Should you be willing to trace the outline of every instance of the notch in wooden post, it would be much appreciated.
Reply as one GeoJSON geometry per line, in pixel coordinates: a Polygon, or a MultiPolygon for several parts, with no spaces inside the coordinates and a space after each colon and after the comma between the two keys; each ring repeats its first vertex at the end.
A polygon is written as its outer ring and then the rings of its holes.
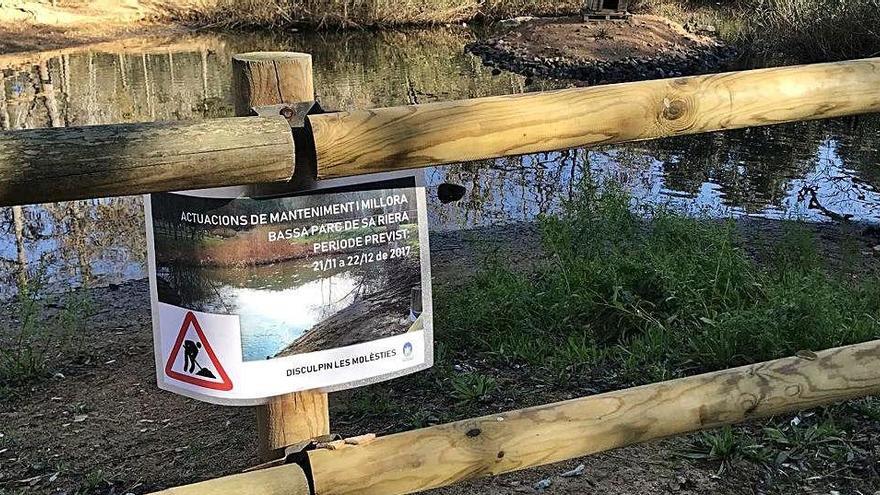
{"type": "MultiPolygon", "coordinates": [[[[287,52],[255,52],[233,56],[233,93],[236,115],[241,116],[250,115],[254,107],[314,101],[312,62],[310,54],[287,52]]],[[[268,404],[258,407],[257,412],[260,456],[265,462],[282,457],[284,448],[293,444],[330,434],[328,402],[327,393],[308,391],[273,398],[268,404]]]]}

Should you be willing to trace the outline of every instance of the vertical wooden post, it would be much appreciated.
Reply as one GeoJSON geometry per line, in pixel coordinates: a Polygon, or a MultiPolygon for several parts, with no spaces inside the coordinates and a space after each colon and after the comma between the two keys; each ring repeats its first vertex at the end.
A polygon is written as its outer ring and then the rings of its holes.
{"type": "MultiPolygon", "coordinates": [[[[236,116],[251,115],[253,107],[314,100],[314,92],[311,55],[302,53],[280,52],[255,52],[233,56],[233,94],[236,116]]],[[[274,398],[266,405],[258,407],[257,414],[261,459],[266,460],[278,459],[286,446],[330,433],[328,403],[328,395],[322,392],[310,392],[290,394],[274,398]]]]}
{"type": "Polygon", "coordinates": [[[287,52],[254,52],[233,56],[233,92],[236,114],[240,116],[251,115],[251,107],[308,101],[313,101],[315,95],[312,72],[312,62],[310,54],[287,52]]]}

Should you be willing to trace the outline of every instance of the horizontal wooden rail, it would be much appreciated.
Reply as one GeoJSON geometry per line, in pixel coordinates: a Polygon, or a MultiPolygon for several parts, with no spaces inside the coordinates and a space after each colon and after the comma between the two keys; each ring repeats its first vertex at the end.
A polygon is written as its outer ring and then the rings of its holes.
{"type": "Polygon", "coordinates": [[[251,117],[219,119],[196,122],[145,123],[23,130],[0,133],[0,206],[174,190],[194,189],[291,179],[295,154],[290,124],[281,116],[274,118],[251,117]]]}
{"type": "Polygon", "coordinates": [[[537,93],[318,115],[309,118],[314,133],[319,177],[329,178],[512,155],[622,142],[880,111],[880,58],[629,83],[537,93]]]}
{"type": "MultiPolygon", "coordinates": [[[[309,452],[309,464],[316,495],[385,495],[406,494],[449,485],[462,480],[503,473],[556,462],[647,441],[868,395],[880,393],[880,344],[880,340],[813,353],[804,351],[798,356],[541,406],[473,419],[381,437],[371,443],[334,450],[316,450],[309,452]]],[[[266,474],[255,472],[236,478],[236,484],[254,475],[254,483],[266,482],[266,474]]],[[[224,487],[222,478],[215,481],[217,487],[224,487]]],[[[292,489],[276,495],[298,493],[292,489]]]]}
{"type": "Polygon", "coordinates": [[[304,472],[298,465],[291,464],[267,469],[210,480],[198,483],[165,490],[157,493],[164,495],[310,495],[310,488],[304,472]]]}
{"type": "MultiPolygon", "coordinates": [[[[528,153],[848,115],[880,111],[880,58],[639,82],[546,92],[309,116],[315,150],[305,150],[304,156],[316,155],[317,178],[331,178],[528,153]]],[[[292,148],[289,132],[282,132],[281,122],[248,117],[181,124],[137,124],[21,131],[0,134],[0,205],[12,204],[283,180],[291,177],[292,148]]]]}

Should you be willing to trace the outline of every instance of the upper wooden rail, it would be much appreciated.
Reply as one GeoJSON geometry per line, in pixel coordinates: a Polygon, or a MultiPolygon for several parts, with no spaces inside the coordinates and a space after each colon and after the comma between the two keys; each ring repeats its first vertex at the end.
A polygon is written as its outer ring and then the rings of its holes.
{"type": "MultiPolygon", "coordinates": [[[[880,58],[639,82],[556,91],[309,116],[307,128],[312,128],[315,150],[300,150],[307,156],[315,155],[318,178],[329,178],[528,153],[832,117],[880,111],[880,58]]],[[[0,134],[0,205],[228,185],[290,179],[293,145],[281,122],[242,117],[197,123],[119,125],[21,131],[0,134]]]]}
{"type": "Polygon", "coordinates": [[[0,206],[185,189],[194,189],[291,179],[294,166],[294,143],[289,123],[281,116],[274,118],[253,117],[217,119],[198,122],[144,123],[21,130],[0,133],[0,206]]]}
{"type": "Polygon", "coordinates": [[[623,142],[880,111],[880,58],[628,83],[575,89],[319,115],[309,117],[316,145],[319,178],[328,178],[585,146],[623,142]]]}

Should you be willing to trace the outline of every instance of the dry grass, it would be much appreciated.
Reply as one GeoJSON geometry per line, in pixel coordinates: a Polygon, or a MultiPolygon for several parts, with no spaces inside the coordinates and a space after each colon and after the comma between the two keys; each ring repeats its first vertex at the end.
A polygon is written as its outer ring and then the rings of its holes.
{"type": "Polygon", "coordinates": [[[744,32],[742,42],[754,46],[756,50],[773,50],[778,53],[763,53],[771,56],[780,53],[795,53],[803,61],[813,61],[834,60],[862,56],[873,56],[880,53],[880,0],[752,0],[752,14],[744,32]]]}
{"type": "MultiPolygon", "coordinates": [[[[634,0],[632,10],[648,11],[685,23],[715,26],[722,38],[741,47],[746,54],[763,58],[786,58],[807,62],[878,55],[880,48],[880,0],[747,0],[725,1],[699,0],[634,0]]],[[[185,0],[181,1],[153,0],[153,4],[161,17],[194,26],[223,28],[246,27],[274,28],[292,26],[307,26],[319,28],[372,27],[443,24],[479,19],[491,20],[522,15],[569,15],[579,12],[583,0],[185,0]]]]}
{"type": "Polygon", "coordinates": [[[706,0],[637,0],[638,9],[665,16],[682,23],[715,26],[722,38],[742,48],[746,54],[763,59],[785,59],[802,62],[814,62],[880,55],[880,0],[745,0],[717,2],[706,0]]]}
{"type": "Polygon", "coordinates": [[[164,2],[160,7],[160,11],[173,20],[199,26],[226,27],[276,27],[296,25],[304,25],[318,27],[377,27],[438,24],[466,21],[477,18],[488,18],[493,19],[521,15],[547,15],[568,14],[578,12],[581,4],[581,0],[190,0],[182,2],[164,2]]]}

